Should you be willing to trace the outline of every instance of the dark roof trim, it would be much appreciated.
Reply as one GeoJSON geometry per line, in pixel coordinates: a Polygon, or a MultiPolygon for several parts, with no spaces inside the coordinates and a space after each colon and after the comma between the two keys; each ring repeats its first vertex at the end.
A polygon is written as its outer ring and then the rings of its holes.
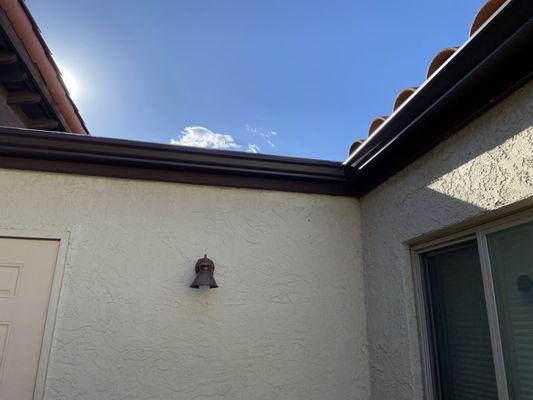
{"type": "Polygon", "coordinates": [[[390,177],[454,133],[530,79],[533,71],[533,58],[530,53],[533,46],[533,2],[529,0],[509,0],[493,17],[452,56],[439,72],[434,75],[399,109],[345,161],[347,174],[358,195],[363,195],[390,177]]]}
{"type": "Polygon", "coordinates": [[[4,127],[0,127],[0,167],[125,178],[154,180],[274,190],[349,196],[353,195],[353,190],[346,180],[342,163],[299,158],[264,155],[229,151],[211,150],[143,142],[4,127]]]}

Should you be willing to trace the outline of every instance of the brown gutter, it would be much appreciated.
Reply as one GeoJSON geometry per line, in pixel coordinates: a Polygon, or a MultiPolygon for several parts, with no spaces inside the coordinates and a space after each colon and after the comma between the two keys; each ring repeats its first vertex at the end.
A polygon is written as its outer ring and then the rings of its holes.
{"type": "Polygon", "coordinates": [[[230,151],[197,148],[73,134],[4,127],[0,127],[0,169],[4,168],[130,179],[134,179],[256,189],[333,195],[353,197],[354,189],[347,181],[342,164],[337,162],[230,151]]]}
{"type": "Polygon", "coordinates": [[[61,78],[59,70],[51,55],[51,53],[40,33],[39,29],[29,11],[22,0],[0,0],[0,6],[8,17],[14,30],[22,41],[29,55],[41,74],[56,105],[68,125],[68,127],[72,133],[88,134],[88,131],[61,78]]]}

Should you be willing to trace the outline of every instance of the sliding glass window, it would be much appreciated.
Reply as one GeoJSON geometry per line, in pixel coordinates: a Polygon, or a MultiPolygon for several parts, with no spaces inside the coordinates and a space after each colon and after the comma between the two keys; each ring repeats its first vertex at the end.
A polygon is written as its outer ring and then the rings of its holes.
{"type": "Polygon", "coordinates": [[[468,233],[465,237],[416,250],[415,286],[418,294],[423,360],[426,388],[426,399],[435,400],[533,400],[533,222],[523,219],[489,225],[468,233]]]}
{"type": "Polygon", "coordinates": [[[533,281],[533,222],[532,222],[487,235],[488,250],[494,283],[507,380],[509,391],[509,398],[515,400],[533,400],[533,281]]]}

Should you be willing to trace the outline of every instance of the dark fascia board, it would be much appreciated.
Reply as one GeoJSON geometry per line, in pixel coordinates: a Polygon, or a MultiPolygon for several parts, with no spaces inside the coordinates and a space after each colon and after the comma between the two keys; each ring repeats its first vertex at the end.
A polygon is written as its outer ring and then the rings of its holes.
{"type": "Polygon", "coordinates": [[[398,111],[345,162],[347,176],[359,196],[364,195],[441,142],[531,79],[533,68],[533,0],[510,0],[466,44],[461,47],[440,71],[426,82],[398,111]]]}
{"type": "Polygon", "coordinates": [[[66,173],[201,184],[336,195],[353,196],[353,189],[347,182],[342,164],[337,162],[227,151],[203,149],[180,146],[71,134],[5,127],[0,127],[0,167],[66,173]]]}

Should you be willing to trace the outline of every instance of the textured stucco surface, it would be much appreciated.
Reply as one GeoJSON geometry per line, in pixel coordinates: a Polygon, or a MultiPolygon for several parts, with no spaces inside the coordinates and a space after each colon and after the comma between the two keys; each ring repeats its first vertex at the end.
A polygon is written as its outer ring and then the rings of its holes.
{"type": "Polygon", "coordinates": [[[422,391],[418,341],[409,249],[403,242],[416,237],[457,223],[533,196],[533,83],[529,83],[414,163],[361,199],[364,269],[371,376],[371,391],[373,400],[410,400],[422,398],[422,391]]]}
{"type": "Polygon", "coordinates": [[[326,196],[197,186],[5,170],[0,170],[1,213],[0,227],[36,230],[70,231],[71,235],[45,392],[45,399],[123,400],[128,399],[242,399],[369,400],[369,384],[358,200],[326,196]],[[205,253],[215,261],[218,290],[190,290],[195,260],[205,253]]]}

